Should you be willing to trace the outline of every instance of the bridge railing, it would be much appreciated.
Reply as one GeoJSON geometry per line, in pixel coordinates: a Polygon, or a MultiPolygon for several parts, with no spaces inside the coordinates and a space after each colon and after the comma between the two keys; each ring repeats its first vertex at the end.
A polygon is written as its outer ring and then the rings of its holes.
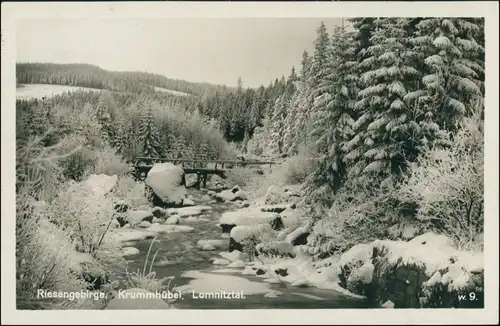
{"type": "Polygon", "coordinates": [[[169,162],[175,164],[180,163],[183,167],[185,166],[196,167],[197,164],[201,165],[200,167],[206,166],[206,164],[211,163],[215,164],[215,170],[219,165],[221,169],[241,166],[254,165],[269,165],[272,167],[273,164],[277,164],[277,162],[271,161],[245,160],[230,160],[208,159],[176,159],[172,158],[152,157],[137,157],[134,165],[141,165],[141,163],[148,165],[153,165],[156,163],[164,163],[169,162]]]}

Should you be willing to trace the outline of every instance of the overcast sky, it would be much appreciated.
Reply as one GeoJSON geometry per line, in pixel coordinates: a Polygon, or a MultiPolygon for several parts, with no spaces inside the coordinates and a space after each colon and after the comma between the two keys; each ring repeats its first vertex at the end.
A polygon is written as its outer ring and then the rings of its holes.
{"type": "Polygon", "coordinates": [[[303,50],[312,50],[317,27],[323,20],[331,33],[335,25],[341,23],[339,18],[297,18],[193,19],[141,19],[137,20],[125,19],[43,19],[18,21],[17,30],[17,62],[91,63],[110,70],[121,70],[144,71],[162,74],[171,78],[235,86],[238,76],[242,77],[244,86],[259,86],[284,75],[288,75],[292,66],[299,70],[303,50]]]}

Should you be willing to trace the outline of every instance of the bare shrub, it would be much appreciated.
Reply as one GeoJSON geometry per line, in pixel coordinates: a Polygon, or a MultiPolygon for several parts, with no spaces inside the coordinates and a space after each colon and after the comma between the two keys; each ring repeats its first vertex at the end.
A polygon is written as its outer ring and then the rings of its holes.
{"type": "Polygon", "coordinates": [[[94,154],[95,159],[94,166],[90,168],[87,174],[103,174],[111,176],[113,175],[122,176],[126,175],[131,172],[131,165],[126,162],[122,157],[117,154],[115,150],[107,146],[103,148],[98,150],[94,154]]]}
{"type": "Polygon", "coordinates": [[[484,127],[479,111],[473,117],[465,118],[456,134],[445,135],[444,140],[450,145],[444,148],[427,147],[421,158],[411,165],[408,176],[400,190],[400,194],[403,199],[410,202],[415,202],[418,206],[417,219],[424,223],[429,223],[432,227],[453,238],[459,247],[466,249],[483,246],[477,240],[483,231],[484,221],[484,161],[484,127]]]}

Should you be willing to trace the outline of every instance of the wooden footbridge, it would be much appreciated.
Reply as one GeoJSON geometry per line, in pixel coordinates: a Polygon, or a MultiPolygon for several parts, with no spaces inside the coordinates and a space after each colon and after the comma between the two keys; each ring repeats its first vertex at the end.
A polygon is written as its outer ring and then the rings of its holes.
{"type": "Polygon", "coordinates": [[[243,167],[269,165],[270,167],[278,163],[271,161],[245,160],[220,160],[198,159],[182,159],[168,158],[146,157],[138,157],[133,164],[133,173],[136,179],[144,181],[148,173],[155,163],[171,163],[175,165],[181,165],[185,173],[183,182],[186,186],[186,174],[197,174],[197,179],[196,186],[199,188],[202,183],[205,188],[208,175],[216,174],[222,178],[226,178],[226,172],[236,167],[243,167]]]}

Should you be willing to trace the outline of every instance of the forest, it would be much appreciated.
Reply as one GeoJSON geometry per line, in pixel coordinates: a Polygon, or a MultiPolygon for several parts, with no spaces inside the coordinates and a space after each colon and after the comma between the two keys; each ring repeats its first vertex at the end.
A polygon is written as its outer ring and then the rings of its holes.
{"type": "MultiPolygon", "coordinates": [[[[281,162],[281,171],[256,181],[243,172],[237,177],[239,186],[261,183],[255,193],[273,184],[298,184],[304,196],[301,204],[301,223],[310,229],[305,250],[314,261],[341,255],[354,246],[379,239],[387,239],[410,228],[418,235],[430,231],[451,238],[455,249],[470,252],[482,251],[484,226],[484,139],[485,45],[484,20],[477,18],[383,18],[350,18],[329,32],[323,23],[318,27],[313,52],[303,52],[301,67],[290,67],[290,73],[258,88],[245,88],[243,75],[235,88],[174,80],[159,75],[136,72],[109,72],[95,66],[82,64],[66,65],[35,63],[17,63],[17,80],[18,84],[39,83],[81,86],[106,90],[100,93],[80,92],[60,95],[44,100],[18,100],[16,104],[17,180],[17,257],[18,297],[27,298],[40,277],[32,273],[44,271],[47,266],[25,267],[27,255],[36,250],[37,223],[31,220],[33,201],[56,202],[61,185],[82,180],[90,174],[102,173],[126,176],[134,159],[139,156],[189,158],[235,158],[242,155],[255,158],[271,158],[281,162]],[[188,93],[193,97],[182,97],[153,91],[151,85],[188,93]]],[[[55,275],[50,284],[54,287],[63,287],[55,275]]]]}

